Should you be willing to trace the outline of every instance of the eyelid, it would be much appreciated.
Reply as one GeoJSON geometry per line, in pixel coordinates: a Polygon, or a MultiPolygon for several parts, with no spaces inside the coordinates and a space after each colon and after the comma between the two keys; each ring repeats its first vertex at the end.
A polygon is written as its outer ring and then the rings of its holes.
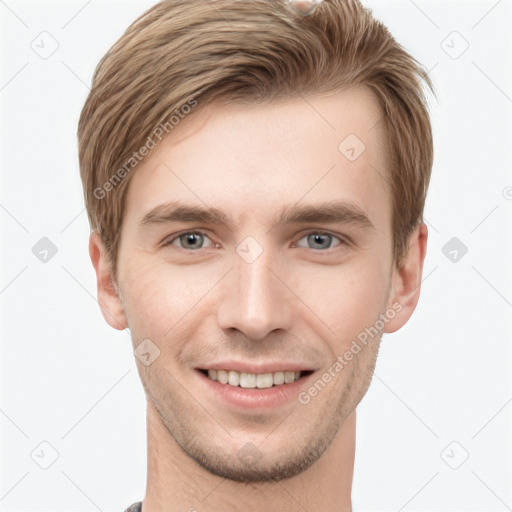
{"type": "MultiPolygon", "coordinates": [[[[173,244],[174,241],[178,239],[182,236],[188,234],[199,234],[211,240],[212,244],[215,244],[206,231],[201,229],[188,229],[177,233],[175,233],[164,238],[160,245],[163,247],[165,247],[173,244]]],[[[198,250],[194,251],[180,247],[176,247],[177,249],[189,252],[197,252],[198,250]]]]}
{"type": "MultiPolygon", "coordinates": [[[[339,240],[340,244],[338,245],[351,245],[352,243],[349,237],[323,229],[310,229],[300,234],[294,243],[296,243],[303,238],[308,235],[313,234],[328,235],[339,240]]],[[[332,248],[326,249],[321,252],[325,252],[332,248]]]]}
{"type": "MultiPolygon", "coordinates": [[[[352,245],[352,241],[347,236],[331,232],[332,231],[321,229],[310,229],[300,233],[293,244],[294,247],[300,247],[295,245],[300,240],[306,236],[313,234],[329,235],[339,240],[339,245],[352,245]]],[[[159,244],[163,247],[172,245],[175,240],[186,234],[199,234],[211,240],[213,246],[218,245],[210,237],[206,230],[200,229],[188,229],[168,236],[159,244]]],[[[175,247],[180,250],[190,252],[197,252],[201,249],[205,249],[205,248],[201,248],[194,251],[180,247],[175,247]]],[[[331,249],[335,249],[338,245],[325,250],[311,249],[316,252],[327,252],[331,249]]],[[[205,247],[210,248],[212,247],[205,247]]]]}

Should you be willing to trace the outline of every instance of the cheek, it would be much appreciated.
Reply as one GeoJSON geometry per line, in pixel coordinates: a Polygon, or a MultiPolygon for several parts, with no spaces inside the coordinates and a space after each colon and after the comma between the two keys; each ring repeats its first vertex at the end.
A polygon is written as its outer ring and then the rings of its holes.
{"type": "MultiPolygon", "coordinates": [[[[160,340],[166,345],[171,338],[176,349],[181,345],[177,337],[186,338],[186,331],[190,331],[194,319],[201,318],[204,322],[208,315],[214,315],[220,304],[215,299],[226,284],[222,277],[230,267],[230,262],[226,259],[226,265],[174,265],[143,255],[136,255],[124,261],[120,273],[126,313],[134,344],[145,338],[160,340]]],[[[357,253],[339,265],[298,264],[275,268],[298,297],[297,302],[292,301],[293,315],[297,316],[297,326],[305,324],[326,339],[334,338],[336,344],[348,343],[363,330],[374,323],[385,307],[389,282],[385,259],[381,257],[382,251],[375,250],[357,253]]]]}
{"type": "Polygon", "coordinates": [[[320,267],[315,271],[314,278],[302,277],[301,294],[303,300],[320,319],[330,328],[328,335],[333,341],[331,345],[336,345],[335,351],[339,353],[341,347],[351,343],[354,338],[367,327],[373,325],[385,308],[390,286],[390,277],[384,266],[377,257],[362,257],[353,259],[350,263],[337,267],[320,267]]]}
{"type": "Polygon", "coordinates": [[[173,266],[165,263],[152,261],[140,261],[136,264],[131,262],[123,268],[125,277],[123,281],[124,303],[125,311],[133,338],[147,337],[162,341],[171,336],[175,326],[180,326],[187,314],[191,312],[212,287],[215,283],[211,273],[200,269],[196,266],[173,266]]]}

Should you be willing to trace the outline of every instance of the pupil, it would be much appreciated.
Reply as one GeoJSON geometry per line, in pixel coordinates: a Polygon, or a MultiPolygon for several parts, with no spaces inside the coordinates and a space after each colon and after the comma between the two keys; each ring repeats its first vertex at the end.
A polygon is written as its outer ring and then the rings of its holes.
{"type": "Polygon", "coordinates": [[[325,245],[325,243],[326,237],[329,235],[321,234],[315,234],[314,236],[313,234],[315,244],[322,245],[322,244],[325,245]],[[324,240],[324,244],[323,242],[324,240]]]}
{"type": "Polygon", "coordinates": [[[187,244],[188,244],[192,245],[197,244],[198,239],[198,235],[196,234],[189,234],[187,235],[186,236],[187,244]]]}

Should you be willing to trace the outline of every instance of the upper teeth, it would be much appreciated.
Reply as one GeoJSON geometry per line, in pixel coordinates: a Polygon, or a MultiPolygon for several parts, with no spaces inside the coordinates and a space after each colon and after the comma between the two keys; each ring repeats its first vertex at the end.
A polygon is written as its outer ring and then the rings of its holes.
{"type": "Polygon", "coordinates": [[[291,383],[299,379],[301,372],[287,371],[280,371],[272,373],[255,374],[251,373],[241,373],[231,370],[213,370],[208,370],[208,375],[212,380],[217,381],[223,384],[228,384],[234,386],[239,386],[243,388],[268,388],[274,385],[280,385],[284,383],[291,383]]]}

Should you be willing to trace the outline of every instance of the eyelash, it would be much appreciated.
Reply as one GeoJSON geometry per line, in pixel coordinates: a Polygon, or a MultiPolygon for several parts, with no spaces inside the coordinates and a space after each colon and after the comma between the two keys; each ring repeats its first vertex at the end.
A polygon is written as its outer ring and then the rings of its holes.
{"type": "MultiPolygon", "coordinates": [[[[327,231],[317,230],[312,230],[302,234],[298,241],[302,240],[303,238],[313,234],[328,235],[339,241],[339,244],[333,247],[330,247],[326,249],[310,249],[316,252],[327,252],[330,250],[342,245],[348,245],[351,243],[346,238],[327,231]]],[[[209,238],[208,234],[200,230],[193,230],[179,233],[174,236],[170,239],[166,239],[162,244],[163,248],[164,247],[172,245],[174,241],[185,235],[192,234],[199,234],[205,237],[209,238]]],[[[196,252],[204,248],[194,249],[186,249],[182,247],[175,247],[179,250],[187,252],[196,252]]],[[[304,246],[299,248],[305,248],[304,246]]]]}

